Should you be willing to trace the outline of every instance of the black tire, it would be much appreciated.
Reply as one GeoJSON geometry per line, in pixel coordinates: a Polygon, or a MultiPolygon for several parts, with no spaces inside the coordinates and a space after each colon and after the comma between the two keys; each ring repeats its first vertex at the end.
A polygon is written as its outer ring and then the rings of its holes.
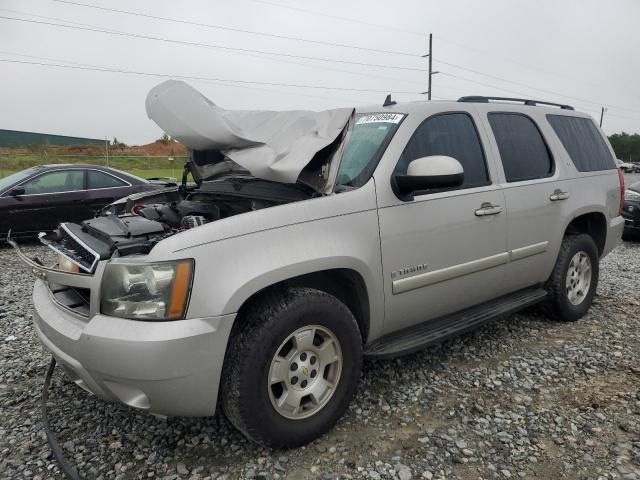
{"type": "Polygon", "coordinates": [[[277,448],[291,448],[303,445],[317,438],[330,429],[344,413],[358,386],[362,364],[362,338],[356,321],[350,310],[336,298],[324,292],[308,288],[289,288],[265,294],[237,319],[228,345],[223,368],[221,393],[222,407],[226,416],[237,429],[250,439],[262,445],[277,448]],[[279,413],[271,403],[268,384],[269,370],[275,354],[286,339],[298,329],[310,325],[318,325],[329,329],[339,342],[342,353],[342,370],[333,394],[324,406],[311,416],[303,419],[289,419],[279,413]]]}
{"type": "Polygon", "coordinates": [[[586,234],[566,235],[563,239],[554,269],[546,285],[549,296],[545,304],[545,312],[555,320],[570,322],[578,320],[586,314],[590,307],[597,287],[599,275],[599,256],[597,247],[592,237],[586,234]],[[580,303],[575,305],[570,302],[566,288],[567,275],[572,258],[579,252],[585,252],[591,262],[591,281],[588,291],[580,303]]]}

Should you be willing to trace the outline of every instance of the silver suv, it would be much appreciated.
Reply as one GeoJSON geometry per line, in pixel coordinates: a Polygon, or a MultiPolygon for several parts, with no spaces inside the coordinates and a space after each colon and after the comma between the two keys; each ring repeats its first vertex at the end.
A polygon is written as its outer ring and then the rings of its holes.
{"type": "Polygon", "coordinates": [[[600,259],[617,245],[625,222],[620,215],[623,184],[607,139],[589,116],[566,106],[528,100],[464,97],[457,101],[396,103],[387,98],[383,105],[318,112],[224,111],[182,82],[165,82],[150,92],[146,112],[167,132],[191,148],[182,187],[135,195],[110,205],[99,217],[78,224],[66,223],[40,239],[60,254],[57,266],[45,267],[16,250],[37,276],[33,295],[35,328],[40,339],[76,384],[100,397],[159,415],[210,416],[219,401],[228,419],[251,440],[273,447],[292,447],[308,443],[331,428],[344,412],[358,387],[363,357],[384,358],[410,353],[489,320],[541,302],[553,319],[573,322],[587,313],[595,293],[600,259]],[[185,182],[189,172],[196,184],[185,182]]]}

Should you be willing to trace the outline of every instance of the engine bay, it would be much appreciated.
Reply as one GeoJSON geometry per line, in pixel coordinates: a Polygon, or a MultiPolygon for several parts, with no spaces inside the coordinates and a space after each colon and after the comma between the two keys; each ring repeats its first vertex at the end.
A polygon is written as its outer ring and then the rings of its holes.
{"type": "Polygon", "coordinates": [[[98,216],[79,223],[63,223],[53,232],[41,236],[41,241],[88,272],[93,270],[98,260],[112,257],[148,253],[160,241],[176,234],[230,217],[287,203],[311,198],[315,194],[307,187],[290,185],[250,178],[233,177],[205,183],[190,188],[175,187],[133,195],[105,207],[98,216]]]}

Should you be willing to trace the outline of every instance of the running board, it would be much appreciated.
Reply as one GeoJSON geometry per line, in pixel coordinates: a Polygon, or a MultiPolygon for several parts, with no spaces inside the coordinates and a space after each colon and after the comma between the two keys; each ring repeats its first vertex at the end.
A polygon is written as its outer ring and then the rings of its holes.
{"type": "Polygon", "coordinates": [[[472,329],[497,317],[511,314],[541,301],[547,296],[547,292],[541,288],[533,288],[519,291],[486,303],[468,309],[395,332],[386,335],[372,342],[365,346],[364,355],[371,358],[388,358],[412,353],[427,346],[441,341],[449,337],[472,329]]]}

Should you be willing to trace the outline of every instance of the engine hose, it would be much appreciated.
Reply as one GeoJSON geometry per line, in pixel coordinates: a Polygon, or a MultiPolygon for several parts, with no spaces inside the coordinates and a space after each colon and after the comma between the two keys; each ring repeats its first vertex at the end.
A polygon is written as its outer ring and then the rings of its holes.
{"type": "Polygon", "coordinates": [[[46,404],[48,399],[48,391],[53,373],[56,365],[56,361],[54,357],[52,357],[45,379],[44,388],[42,396],[41,404],[42,420],[44,429],[52,452],[65,476],[69,480],[80,480],[80,476],[65,458],[62,450],[55,436],[51,431],[48,417],[46,404]]]}

